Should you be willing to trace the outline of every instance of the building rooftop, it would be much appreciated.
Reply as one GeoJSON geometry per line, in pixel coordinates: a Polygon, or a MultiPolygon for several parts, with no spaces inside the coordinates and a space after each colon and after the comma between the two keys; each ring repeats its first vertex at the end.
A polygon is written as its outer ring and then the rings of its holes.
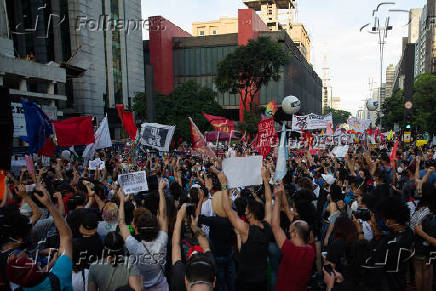
{"type": "Polygon", "coordinates": [[[243,3],[249,8],[259,11],[261,10],[261,5],[265,5],[269,3],[267,2],[272,2],[277,5],[278,8],[281,9],[295,8],[295,0],[268,0],[270,1],[264,0],[243,0],[243,3]]]}

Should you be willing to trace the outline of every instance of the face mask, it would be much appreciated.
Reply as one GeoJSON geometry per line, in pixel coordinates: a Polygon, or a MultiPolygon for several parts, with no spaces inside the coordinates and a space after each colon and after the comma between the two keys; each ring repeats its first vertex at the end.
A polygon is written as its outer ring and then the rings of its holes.
{"type": "Polygon", "coordinates": [[[107,183],[111,184],[112,183],[112,179],[109,179],[108,178],[107,183]]]}
{"type": "Polygon", "coordinates": [[[400,166],[397,170],[397,171],[400,175],[403,171],[403,170],[400,166]]]}

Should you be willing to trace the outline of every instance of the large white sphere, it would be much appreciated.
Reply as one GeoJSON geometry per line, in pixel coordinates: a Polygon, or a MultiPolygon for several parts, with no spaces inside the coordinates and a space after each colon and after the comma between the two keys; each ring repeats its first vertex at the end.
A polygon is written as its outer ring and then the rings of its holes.
{"type": "Polygon", "coordinates": [[[366,106],[369,111],[375,111],[377,110],[379,106],[379,102],[378,101],[374,99],[371,99],[367,101],[366,106]]]}
{"type": "Polygon", "coordinates": [[[286,97],[285,97],[282,102],[282,108],[284,112],[291,115],[296,113],[300,110],[301,106],[301,102],[300,101],[297,97],[291,95],[286,97]]]}

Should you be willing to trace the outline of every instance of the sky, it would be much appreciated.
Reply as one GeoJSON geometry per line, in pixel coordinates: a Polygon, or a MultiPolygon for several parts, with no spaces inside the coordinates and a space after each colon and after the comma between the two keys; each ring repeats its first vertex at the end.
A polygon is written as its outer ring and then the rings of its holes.
{"type": "MultiPolygon", "coordinates": [[[[385,47],[383,72],[388,64],[396,65],[401,58],[402,37],[408,35],[408,14],[399,12],[388,12],[388,9],[401,9],[422,8],[427,0],[392,0],[388,1],[376,0],[297,0],[296,22],[303,23],[311,38],[311,61],[315,70],[322,79],[323,73],[322,69],[326,64],[330,69],[330,77],[334,97],[341,97],[341,109],[349,111],[354,114],[363,107],[364,100],[369,97],[370,87],[370,80],[373,80],[372,88],[378,87],[380,82],[380,65],[378,36],[369,33],[364,29],[361,33],[360,28],[367,23],[373,23],[373,11],[380,2],[395,2],[395,5],[386,5],[376,13],[382,20],[389,14],[393,28],[388,34],[385,47]]],[[[142,16],[144,20],[150,16],[161,15],[188,32],[192,32],[192,22],[215,20],[225,16],[230,17],[236,17],[238,8],[246,8],[241,0],[160,0],[159,2],[147,0],[142,0],[142,16]]],[[[148,39],[148,33],[144,31],[144,38],[148,39]]],[[[383,73],[383,82],[385,82],[385,73],[383,73]]]]}

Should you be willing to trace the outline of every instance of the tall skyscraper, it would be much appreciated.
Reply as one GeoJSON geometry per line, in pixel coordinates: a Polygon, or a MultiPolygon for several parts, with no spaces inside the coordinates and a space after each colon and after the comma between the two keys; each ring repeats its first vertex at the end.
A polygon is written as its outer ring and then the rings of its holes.
{"type": "Polygon", "coordinates": [[[423,74],[425,71],[426,66],[425,66],[427,50],[426,51],[426,46],[427,40],[426,42],[427,34],[427,5],[425,5],[422,12],[419,25],[419,34],[415,47],[415,63],[414,76],[415,78],[421,74],[423,74]]]}
{"type": "Polygon", "coordinates": [[[395,66],[392,64],[390,64],[386,69],[386,75],[385,92],[386,92],[385,97],[387,98],[391,97],[395,78],[395,66]]]}

